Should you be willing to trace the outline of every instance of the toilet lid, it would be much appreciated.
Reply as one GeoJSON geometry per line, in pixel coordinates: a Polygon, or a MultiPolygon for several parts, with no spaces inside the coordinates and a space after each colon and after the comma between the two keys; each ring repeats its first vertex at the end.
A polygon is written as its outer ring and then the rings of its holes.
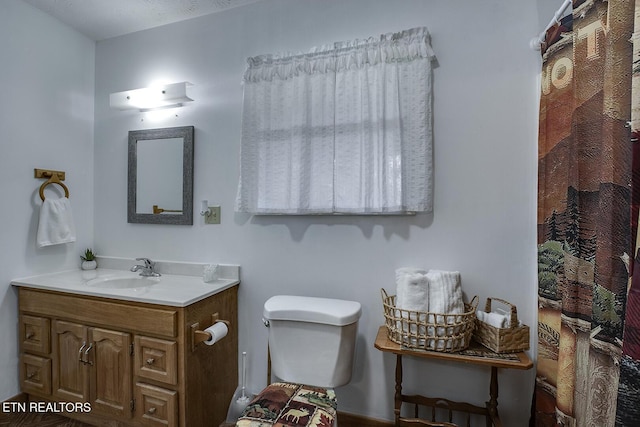
{"type": "Polygon", "coordinates": [[[351,324],[357,322],[361,314],[361,303],[354,301],[326,298],[283,295],[270,297],[265,303],[263,315],[266,320],[279,320],[302,321],[340,326],[351,324]]]}

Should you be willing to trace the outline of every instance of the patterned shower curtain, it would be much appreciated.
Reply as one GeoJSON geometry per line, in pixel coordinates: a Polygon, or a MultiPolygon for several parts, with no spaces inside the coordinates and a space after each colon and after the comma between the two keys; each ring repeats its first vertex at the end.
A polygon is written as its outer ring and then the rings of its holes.
{"type": "Polygon", "coordinates": [[[640,264],[633,277],[635,234],[638,212],[632,209],[635,200],[640,201],[640,186],[631,190],[633,149],[630,126],[638,130],[639,86],[636,81],[632,97],[632,79],[638,79],[638,56],[632,59],[633,51],[639,52],[637,36],[633,47],[634,22],[640,15],[640,6],[633,0],[573,0],[573,12],[547,33],[547,41],[543,48],[542,92],[540,108],[538,206],[538,341],[535,405],[535,426],[640,426],[640,264]],[[635,104],[632,123],[632,99],[635,104]]]}

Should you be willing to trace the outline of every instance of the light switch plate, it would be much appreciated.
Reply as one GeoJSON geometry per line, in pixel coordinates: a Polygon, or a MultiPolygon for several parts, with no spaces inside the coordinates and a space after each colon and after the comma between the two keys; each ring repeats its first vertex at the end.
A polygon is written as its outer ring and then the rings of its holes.
{"type": "Polygon", "coordinates": [[[209,209],[210,214],[205,216],[205,224],[220,224],[221,220],[220,218],[221,210],[220,206],[213,206],[209,207],[209,209]]]}

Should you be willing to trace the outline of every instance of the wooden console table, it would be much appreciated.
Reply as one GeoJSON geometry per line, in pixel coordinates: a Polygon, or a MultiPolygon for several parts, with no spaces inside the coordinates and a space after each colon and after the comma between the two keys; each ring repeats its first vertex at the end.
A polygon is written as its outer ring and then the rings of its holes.
{"type": "Polygon", "coordinates": [[[529,369],[534,365],[525,352],[513,353],[513,358],[505,359],[500,356],[473,342],[468,350],[458,353],[449,353],[406,348],[388,339],[386,326],[380,326],[374,345],[380,351],[396,354],[395,385],[395,423],[397,427],[406,426],[411,427],[420,421],[418,417],[417,404],[434,408],[444,408],[449,410],[450,417],[453,410],[470,414],[485,415],[487,427],[502,427],[498,412],[498,368],[505,368],[525,370],[529,369]],[[467,363],[491,367],[491,372],[489,394],[490,398],[485,407],[478,406],[463,402],[457,402],[442,398],[432,398],[418,395],[412,396],[402,394],[402,359],[404,355],[427,359],[443,360],[456,363],[467,363]],[[415,418],[405,418],[400,415],[401,406],[403,402],[416,405],[415,418]],[[490,357],[493,353],[497,357],[490,357]],[[475,347],[478,351],[474,352],[475,347]]]}

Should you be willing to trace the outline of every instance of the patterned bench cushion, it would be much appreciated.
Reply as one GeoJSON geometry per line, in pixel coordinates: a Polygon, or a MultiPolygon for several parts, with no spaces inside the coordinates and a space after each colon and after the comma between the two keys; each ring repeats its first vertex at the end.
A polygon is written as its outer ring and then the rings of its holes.
{"type": "Polygon", "coordinates": [[[316,427],[331,427],[336,414],[336,398],[335,393],[332,389],[328,389],[297,384],[280,382],[271,384],[253,399],[242,413],[237,423],[237,427],[301,426],[316,427]]]}

